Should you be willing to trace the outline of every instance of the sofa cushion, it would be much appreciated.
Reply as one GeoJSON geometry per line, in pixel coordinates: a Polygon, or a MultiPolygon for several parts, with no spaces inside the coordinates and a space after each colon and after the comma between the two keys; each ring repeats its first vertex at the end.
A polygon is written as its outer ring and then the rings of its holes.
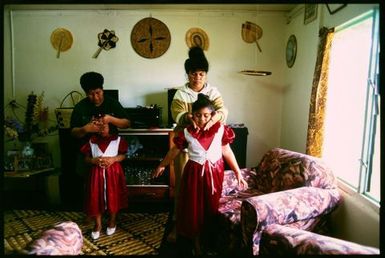
{"type": "Polygon", "coordinates": [[[255,184],[261,192],[268,193],[292,189],[304,186],[311,186],[319,188],[327,189],[336,187],[336,179],[328,166],[320,159],[304,154],[279,148],[274,148],[266,153],[257,167],[251,168],[255,173],[254,179],[256,180],[255,184]]]}

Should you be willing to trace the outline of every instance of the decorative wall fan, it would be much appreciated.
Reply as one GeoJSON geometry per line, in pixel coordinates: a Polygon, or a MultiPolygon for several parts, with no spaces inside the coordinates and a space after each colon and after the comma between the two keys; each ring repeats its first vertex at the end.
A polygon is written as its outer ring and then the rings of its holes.
{"type": "Polygon", "coordinates": [[[120,39],[115,35],[115,31],[111,30],[104,29],[104,31],[100,33],[99,32],[97,36],[98,38],[98,47],[99,47],[95,53],[94,52],[93,58],[97,58],[100,53],[103,49],[105,50],[109,50],[116,47],[116,42],[120,39]]]}
{"type": "Polygon", "coordinates": [[[73,38],[71,32],[68,30],[64,28],[56,28],[52,33],[50,39],[52,46],[57,50],[57,54],[56,57],[60,59],[60,53],[66,51],[71,48],[73,42],[73,38]]]}
{"type": "Polygon", "coordinates": [[[245,42],[250,43],[256,43],[257,46],[259,51],[262,52],[262,50],[258,42],[258,41],[262,36],[263,32],[262,28],[254,23],[247,21],[243,24],[242,25],[242,38],[245,42]]]}
{"type": "MultiPolygon", "coordinates": [[[[242,28],[241,33],[242,39],[247,43],[256,43],[259,52],[262,52],[261,46],[259,44],[258,40],[262,37],[263,33],[263,32],[262,28],[254,23],[247,21],[246,22],[242,24],[242,28]]],[[[269,71],[251,70],[243,70],[239,72],[246,75],[259,76],[265,76],[270,75],[273,73],[269,71]]]]}

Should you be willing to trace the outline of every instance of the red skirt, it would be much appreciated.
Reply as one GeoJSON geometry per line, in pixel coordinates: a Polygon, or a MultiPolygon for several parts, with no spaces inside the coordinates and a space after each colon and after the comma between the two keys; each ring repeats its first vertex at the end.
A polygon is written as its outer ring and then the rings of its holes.
{"type": "Polygon", "coordinates": [[[87,215],[92,217],[101,214],[106,211],[110,213],[117,213],[120,209],[127,208],[128,202],[128,192],[126,184],[126,181],[122,167],[120,163],[113,163],[109,168],[104,169],[97,166],[93,166],[88,174],[86,186],[85,211],[87,215]]]}
{"type": "Polygon", "coordinates": [[[203,228],[208,228],[211,222],[218,214],[219,200],[221,196],[224,173],[224,163],[223,159],[221,159],[213,165],[211,165],[211,176],[210,174],[208,161],[204,165],[205,171],[202,177],[202,165],[191,160],[186,163],[182,177],[181,182],[177,208],[177,217],[176,221],[178,234],[190,238],[194,238],[202,233],[203,228]],[[215,190],[212,194],[212,183],[215,190]]]}

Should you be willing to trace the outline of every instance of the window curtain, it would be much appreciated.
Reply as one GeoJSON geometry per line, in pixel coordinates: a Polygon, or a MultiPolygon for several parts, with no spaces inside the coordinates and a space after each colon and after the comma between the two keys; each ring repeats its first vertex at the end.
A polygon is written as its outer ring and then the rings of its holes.
{"type": "Polygon", "coordinates": [[[325,106],[327,97],[328,75],[329,60],[331,45],[334,34],[334,29],[329,29],[324,27],[319,30],[319,38],[320,38],[315,69],[313,77],[311,97],[310,102],[309,117],[306,147],[306,154],[318,157],[322,157],[322,151],[324,127],[325,106]]]}

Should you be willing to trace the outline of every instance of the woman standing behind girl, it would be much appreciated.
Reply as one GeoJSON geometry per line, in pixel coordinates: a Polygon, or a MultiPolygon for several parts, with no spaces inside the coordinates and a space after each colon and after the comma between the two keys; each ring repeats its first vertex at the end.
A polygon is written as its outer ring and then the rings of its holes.
{"type": "Polygon", "coordinates": [[[102,214],[107,211],[110,216],[106,232],[107,236],[115,233],[116,227],[116,216],[119,210],[127,207],[128,198],[127,193],[126,181],[123,169],[120,162],[124,160],[128,145],[124,139],[117,135],[111,135],[109,132],[109,125],[100,122],[101,129],[100,133],[91,136],[90,141],[81,147],[81,151],[85,156],[85,162],[92,165],[86,179],[86,188],[85,211],[87,215],[95,219],[95,225],[90,237],[95,240],[99,238],[102,227],[102,214]]]}
{"type": "Polygon", "coordinates": [[[200,237],[204,235],[203,229],[209,231],[210,226],[214,219],[218,213],[219,201],[221,196],[224,173],[224,165],[223,156],[231,168],[235,173],[240,187],[247,188],[247,183],[242,177],[241,172],[229,144],[232,142],[235,136],[233,130],[217,121],[208,130],[204,130],[207,124],[212,122],[212,118],[216,112],[213,104],[205,94],[199,94],[197,99],[192,106],[192,118],[196,126],[191,125],[180,131],[174,139],[175,146],[170,150],[153,173],[153,177],[157,177],[163,173],[166,167],[183,149],[187,148],[189,159],[185,165],[181,181],[180,191],[178,199],[176,228],[178,236],[186,237],[194,241],[195,254],[200,256],[201,252],[200,237]]]}
{"type": "MultiPolygon", "coordinates": [[[[209,63],[202,48],[198,47],[192,47],[188,52],[188,57],[185,61],[184,65],[187,81],[183,86],[177,88],[170,107],[171,115],[173,119],[177,124],[175,129],[175,133],[183,130],[187,126],[192,124],[195,128],[196,126],[192,117],[192,104],[198,99],[198,94],[202,93],[208,96],[212,103],[215,109],[210,121],[206,125],[204,129],[207,130],[219,120],[224,125],[227,118],[228,112],[221,94],[217,87],[212,86],[208,81],[209,63]]],[[[174,159],[175,185],[175,194],[174,211],[177,211],[180,182],[182,175],[183,169],[188,159],[187,153],[183,151],[174,159]]],[[[173,222],[173,226],[171,231],[167,238],[168,242],[175,242],[176,238],[176,233],[175,220],[177,220],[176,216],[176,212],[174,212],[173,222]]]]}

